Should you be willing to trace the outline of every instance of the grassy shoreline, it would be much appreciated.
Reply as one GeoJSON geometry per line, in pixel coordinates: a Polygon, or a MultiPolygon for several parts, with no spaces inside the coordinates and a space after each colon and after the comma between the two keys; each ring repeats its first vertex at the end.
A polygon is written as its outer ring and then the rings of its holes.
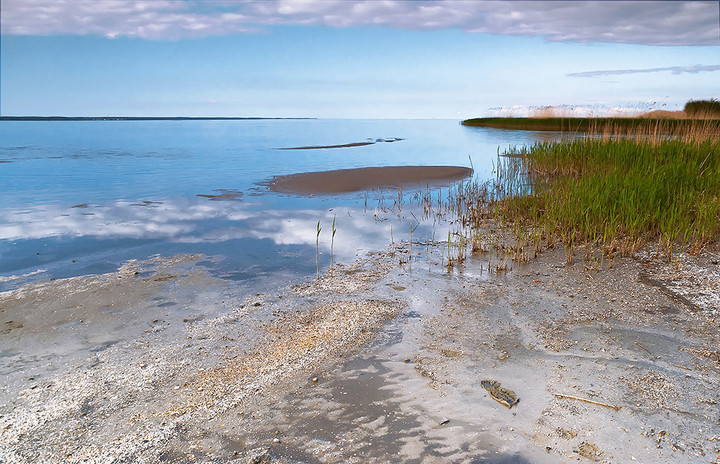
{"type": "Polygon", "coordinates": [[[616,131],[620,130],[629,132],[655,130],[666,132],[673,132],[706,129],[720,130],[720,119],[672,119],[635,117],[631,118],[606,117],[596,118],[511,118],[489,117],[463,120],[462,125],[472,127],[486,127],[504,129],[546,131],[559,131],[571,133],[580,132],[595,132],[616,131]]]}
{"type": "Polygon", "coordinates": [[[699,252],[720,237],[720,132],[715,121],[663,121],[675,130],[666,131],[648,126],[646,121],[633,119],[647,125],[636,125],[632,131],[617,125],[603,129],[596,125],[581,138],[568,133],[568,138],[553,142],[540,142],[528,147],[511,148],[497,159],[495,178],[488,182],[475,182],[459,186],[449,201],[463,224],[470,232],[466,240],[473,244],[482,240],[483,230],[489,219],[500,228],[502,239],[495,247],[514,261],[522,261],[544,249],[560,244],[565,248],[568,262],[572,262],[575,249],[583,246],[586,260],[611,260],[615,254],[632,255],[646,245],[657,244],[657,250],[671,260],[675,251],[699,252]]]}
{"type": "Polygon", "coordinates": [[[527,156],[520,159],[521,166],[512,174],[528,177],[534,189],[526,195],[512,195],[500,205],[506,218],[540,227],[544,234],[561,238],[566,246],[581,243],[632,251],[634,244],[657,241],[670,257],[674,246],[698,249],[720,236],[720,142],[689,143],[681,140],[666,140],[658,142],[619,139],[615,140],[585,140],[536,144],[527,156]]]}

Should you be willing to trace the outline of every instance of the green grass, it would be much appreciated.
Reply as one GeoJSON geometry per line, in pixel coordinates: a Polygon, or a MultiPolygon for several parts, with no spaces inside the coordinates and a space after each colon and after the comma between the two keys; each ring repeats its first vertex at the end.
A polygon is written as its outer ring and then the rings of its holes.
{"type": "Polygon", "coordinates": [[[517,149],[508,153],[513,157],[501,159],[496,182],[496,214],[505,220],[541,231],[545,238],[561,239],[568,248],[580,243],[616,248],[630,254],[639,243],[657,240],[670,256],[674,246],[698,248],[720,236],[720,143],[716,138],[703,141],[615,139],[590,139],[536,144],[526,149],[517,149]]]}
{"type": "MultiPolygon", "coordinates": [[[[678,249],[695,254],[720,238],[720,120],[627,120],[643,124],[622,126],[615,117],[604,120],[595,119],[584,134],[565,129],[565,139],[514,148],[499,156],[494,168],[495,177],[489,181],[459,182],[450,189],[444,202],[439,198],[436,206],[429,195],[423,198],[423,208],[441,217],[450,214],[475,254],[487,253],[488,267],[499,272],[508,268],[508,261],[527,262],[545,249],[563,245],[569,263],[578,249],[584,250],[587,269],[601,269],[606,261],[610,266],[615,255],[628,255],[655,247],[670,260],[678,249]]],[[[525,120],[502,119],[503,123],[518,123],[518,128],[527,121],[545,124],[546,120],[525,120]]],[[[448,251],[452,243],[448,235],[448,251]]]]}

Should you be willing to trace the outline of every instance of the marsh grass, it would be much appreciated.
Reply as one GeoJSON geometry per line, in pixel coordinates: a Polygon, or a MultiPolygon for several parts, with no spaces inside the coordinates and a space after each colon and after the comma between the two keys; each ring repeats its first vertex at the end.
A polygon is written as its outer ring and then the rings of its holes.
{"type": "MultiPolygon", "coordinates": [[[[427,188],[410,196],[410,203],[419,203],[422,219],[408,214],[411,258],[414,232],[421,222],[433,221],[433,237],[428,242],[428,269],[431,265],[431,247],[440,246],[440,265],[450,273],[467,258],[480,259],[488,271],[498,273],[512,270],[514,266],[536,258],[543,250],[563,247],[568,264],[580,257],[587,271],[612,267],[616,256],[632,255],[650,246],[671,261],[678,249],[695,254],[720,237],[720,130],[715,121],[700,121],[682,126],[670,121],[652,120],[629,131],[626,125],[599,122],[586,134],[568,133],[566,139],[554,142],[540,142],[531,146],[511,147],[493,163],[494,177],[487,181],[457,181],[438,193],[427,188]],[[446,240],[435,241],[434,225],[437,221],[451,223],[446,240]]],[[[377,210],[398,215],[404,204],[403,192],[399,191],[386,207],[380,191],[377,210]]],[[[394,243],[392,225],[389,240],[394,243]]]]}
{"type": "Polygon", "coordinates": [[[669,260],[678,248],[695,253],[720,236],[720,133],[711,125],[694,124],[681,131],[669,131],[667,126],[647,125],[630,134],[622,132],[623,127],[605,128],[583,138],[539,143],[529,147],[510,148],[505,156],[499,156],[494,168],[495,178],[488,182],[458,184],[446,200],[461,222],[473,231],[472,251],[486,251],[478,236],[492,224],[495,239],[489,249],[495,253],[498,271],[510,257],[514,262],[524,262],[537,255],[542,249],[562,245],[566,252],[567,262],[572,263],[577,250],[583,248],[587,268],[598,269],[611,264],[615,254],[631,255],[647,244],[654,244],[669,260]]]}
{"type": "Polygon", "coordinates": [[[501,206],[505,215],[522,224],[538,224],[545,232],[561,237],[564,244],[571,249],[579,242],[594,245],[621,244],[623,253],[632,253],[641,242],[656,241],[670,258],[674,246],[701,248],[720,234],[720,145],[717,141],[691,142],[676,139],[659,141],[622,139],[599,139],[567,142],[538,144],[532,147],[531,155],[523,159],[525,165],[522,169],[530,180],[534,190],[529,194],[508,197],[501,206]]]}

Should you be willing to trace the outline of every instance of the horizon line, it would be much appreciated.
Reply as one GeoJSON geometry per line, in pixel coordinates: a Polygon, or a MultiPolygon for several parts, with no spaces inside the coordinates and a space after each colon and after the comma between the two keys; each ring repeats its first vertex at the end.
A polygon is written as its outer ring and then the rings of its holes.
{"type": "Polygon", "coordinates": [[[0,121],[114,121],[131,121],[154,120],[259,120],[304,119],[318,119],[314,117],[234,117],[212,116],[198,117],[200,116],[0,116],[0,121]]]}

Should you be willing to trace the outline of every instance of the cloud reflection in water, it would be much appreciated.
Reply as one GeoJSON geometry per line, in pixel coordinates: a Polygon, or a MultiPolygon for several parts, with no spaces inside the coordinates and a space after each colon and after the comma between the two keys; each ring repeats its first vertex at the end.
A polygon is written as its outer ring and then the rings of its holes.
{"type": "MultiPolygon", "coordinates": [[[[231,202],[216,202],[164,199],[149,206],[127,201],[119,201],[106,205],[91,205],[85,208],[68,208],[48,206],[0,212],[0,241],[16,241],[54,238],[114,240],[121,239],[152,239],[182,244],[205,243],[219,243],[240,239],[270,240],[277,246],[305,246],[315,248],[318,220],[321,228],[319,247],[321,252],[330,253],[332,238],[332,220],[336,219],[336,232],[333,250],[337,261],[352,261],[360,253],[386,247],[392,239],[396,242],[409,239],[410,227],[408,220],[416,221],[410,214],[409,205],[404,208],[402,218],[391,212],[375,212],[361,208],[339,207],[330,209],[276,210],[254,210],[251,204],[231,202]]],[[[447,225],[434,227],[432,222],[422,224],[413,234],[414,241],[432,237],[432,229],[436,228],[436,237],[447,236],[447,225]]],[[[415,211],[415,217],[420,217],[419,211],[415,211]]]]}

